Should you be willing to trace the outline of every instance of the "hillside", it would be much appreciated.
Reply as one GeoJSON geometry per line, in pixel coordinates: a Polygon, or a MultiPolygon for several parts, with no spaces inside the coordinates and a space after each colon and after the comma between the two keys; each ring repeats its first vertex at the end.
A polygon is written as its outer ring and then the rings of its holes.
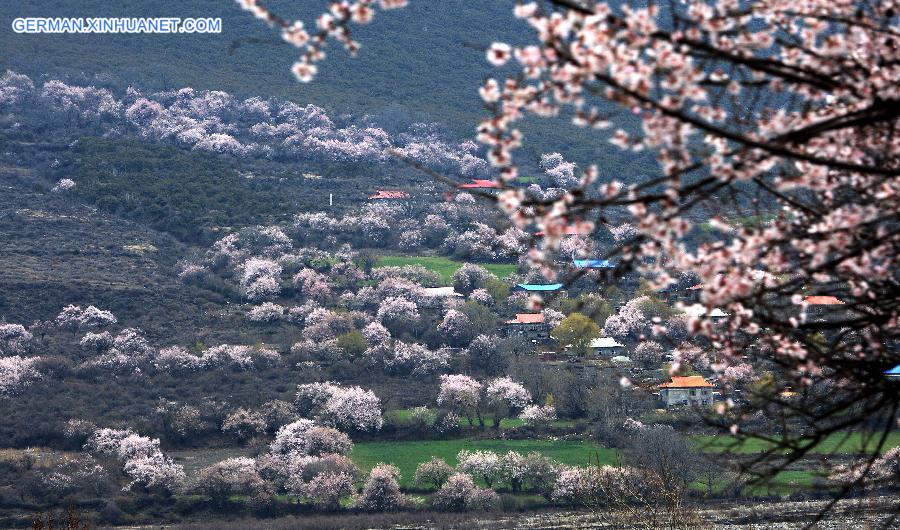
{"type": "Polygon", "coordinates": [[[194,317],[201,308],[187,305],[188,293],[177,281],[176,262],[186,249],[171,237],[56,195],[40,193],[11,183],[7,172],[1,171],[0,178],[3,188],[4,205],[0,213],[0,236],[4,243],[4,251],[0,255],[0,314],[7,321],[24,321],[52,318],[62,306],[72,303],[84,303],[113,307],[130,319],[146,323],[165,314],[177,314],[183,319],[194,317]],[[146,307],[157,308],[148,314],[146,307]]]}
{"type": "MultiPolygon", "coordinates": [[[[296,55],[276,34],[230,1],[204,0],[187,3],[165,0],[151,4],[132,0],[112,4],[98,0],[81,1],[77,7],[60,0],[45,2],[27,1],[8,6],[0,16],[0,24],[9,27],[13,18],[24,16],[137,16],[222,17],[222,35],[17,35],[8,31],[0,34],[0,47],[7,51],[0,60],[0,71],[9,68],[38,79],[59,78],[122,89],[132,85],[148,90],[169,90],[189,86],[199,89],[223,90],[241,97],[278,96],[303,104],[313,103],[333,114],[369,115],[386,130],[398,130],[415,121],[441,122],[459,137],[472,137],[478,120],[486,115],[476,90],[486,77],[504,75],[487,63],[481,50],[495,40],[515,42],[530,38],[530,29],[511,15],[512,1],[474,3],[461,0],[438,2],[413,2],[405,9],[379,14],[370,25],[354,29],[363,48],[355,59],[333,45],[314,83],[298,84],[288,70],[296,55]]],[[[609,173],[627,177],[645,172],[653,162],[611,149],[602,136],[572,127],[564,120],[530,120],[523,125],[527,143],[521,156],[532,163],[542,152],[561,151],[579,164],[597,163],[609,173]]],[[[317,15],[326,9],[328,2],[281,2],[270,2],[272,9],[288,17],[299,16],[310,26],[317,15]]]]}

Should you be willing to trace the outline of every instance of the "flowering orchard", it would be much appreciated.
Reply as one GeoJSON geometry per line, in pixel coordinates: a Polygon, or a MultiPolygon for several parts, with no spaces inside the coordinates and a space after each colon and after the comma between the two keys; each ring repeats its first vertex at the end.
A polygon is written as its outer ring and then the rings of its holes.
{"type": "MultiPolygon", "coordinates": [[[[540,229],[544,237],[534,240],[529,258],[543,265],[546,278],[557,276],[549,256],[572,229],[581,234],[593,233],[625,209],[633,218],[629,228],[616,230],[617,255],[662,289],[685,270],[697,275],[702,285],[701,304],[728,311],[719,325],[701,315],[689,319],[690,332],[706,338],[718,352],[713,368],[737,381],[748,361],[777,373],[777,390],[764,396],[789,410],[803,431],[817,433],[808,445],[785,439],[783,444],[801,455],[820,437],[858,423],[864,418],[887,430],[896,427],[900,391],[883,373],[898,363],[898,283],[900,141],[896,132],[900,110],[899,2],[807,2],[707,0],[680,2],[592,2],[579,0],[517,1],[512,14],[532,27],[531,43],[515,46],[496,41],[486,49],[489,63],[518,71],[505,79],[487,79],[479,93],[493,114],[478,125],[478,140],[485,146],[502,190],[496,201],[516,227],[540,229]],[[541,198],[511,185],[517,178],[516,151],[525,141],[516,123],[528,116],[547,117],[568,114],[576,126],[592,128],[617,149],[650,153],[657,158],[659,172],[629,186],[603,174],[602,166],[585,167],[576,182],[562,156],[547,156],[541,161],[565,191],[541,198]],[[766,214],[766,222],[729,224],[715,213],[706,221],[714,236],[697,245],[698,224],[692,213],[700,207],[720,211],[723,201],[743,215],[766,214]],[[800,292],[834,295],[844,303],[826,316],[808,311],[800,292]],[[801,396],[788,406],[777,397],[787,388],[801,396]]],[[[332,37],[354,51],[360,46],[350,37],[350,24],[370,22],[374,1],[338,2],[318,20],[316,37],[293,43],[305,50],[293,70],[301,81],[313,80],[325,41],[332,37]]],[[[729,401],[720,406],[721,422],[737,434],[752,435],[741,410],[729,401]]],[[[252,0],[240,3],[267,22],[281,26],[288,41],[292,27],[252,0]]],[[[627,312],[608,324],[612,334],[632,334],[637,321],[627,312]]],[[[382,7],[398,7],[405,2],[382,2],[382,7]]],[[[653,332],[666,332],[658,322],[653,332]]]]}

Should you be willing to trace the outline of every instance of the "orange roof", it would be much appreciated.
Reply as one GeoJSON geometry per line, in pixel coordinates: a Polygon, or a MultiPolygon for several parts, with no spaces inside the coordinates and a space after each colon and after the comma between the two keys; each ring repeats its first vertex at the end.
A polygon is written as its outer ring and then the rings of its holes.
{"type": "Polygon", "coordinates": [[[500,185],[494,181],[490,180],[475,179],[471,183],[461,184],[456,187],[459,189],[468,189],[491,188],[500,188],[500,185]]]}
{"type": "Polygon", "coordinates": [[[375,194],[369,197],[369,199],[403,199],[410,198],[410,194],[404,191],[392,190],[377,190],[375,194]]]}
{"type": "Polygon", "coordinates": [[[508,324],[533,324],[544,323],[546,317],[541,313],[535,314],[516,314],[516,319],[507,321],[508,324]]]}
{"type": "Polygon", "coordinates": [[[803,301],[807,304],[810,305],[842,305],[845,303],[833,296],[806,296],[803,301]]]}
{"type": "Polygon", "coordinates": [[[701,376],[673,376],[671,382],[661,384],[659,388],[709,388],[715,386],[708,382],[701,376]]]}

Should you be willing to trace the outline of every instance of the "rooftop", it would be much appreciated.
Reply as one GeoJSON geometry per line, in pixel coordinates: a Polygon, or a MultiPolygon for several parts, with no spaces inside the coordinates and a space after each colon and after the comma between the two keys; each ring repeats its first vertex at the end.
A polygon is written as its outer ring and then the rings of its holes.
{"type": "Polygon", "coordinates": [[[575,267],[580,268],[615,268],[616,265],[610,260],[600,259],[573,259],[573,263],[575,267]]]}
{"type": "Polygon", "coordinates": [[[523,290],[530,291],[554,291],[559,290],[563,287],[563,283],[555,283],[553,284],[517,284],[516,288],[523,290]]]}
{"type": "Polygon", "coordinates": [[[714,385],[708,382],[701,376],[673,376],[671,382],[661,384],[659,388],[712,388],[714,385]]]}
{"type": "Polygon", "coordinates": [[[423,288],[423,295],[426,297],[461,297],[464,296],[460,293],[456,292],[452,286],[446,287],[423,288]]]}
{"type": "Polygon", "coordinates": [[[501,187],[497,182],[490,180],[475,179],[472,182],[458,185],[457,188],[460,189],[470,189],[493,188],[499,188],[501,187]]]}
{"type": "Polygon", "coordinates": [[[803,303],[810,305],[842,305],[845,303],[833,296],[819,296],[815,295],[813,296],[807,296],[803,299],[803,303]]]}
{"type": "Polygon", "coordinates": [[[516,318],[512,320],[507,321],[507,324],[536,324],[545,322],[545,315],[541,313],[531,314],[527,313],[525,314],[516,314],[516,318]]]}
{"type": "Polygon", "coordinates": [[[592,348],[610,348],[623,347],[624,345],[617,342],[614,338],[610,337],[601,337],[595,339],[591,341],[590,346],[592,348]]]}
{"type": "Polygon", "coordinates": [[[375,194],[369,197],[370,200],[391,199],[405,199],[410,198],[410,194],[408,192],[397,190],[376,190],[375,194]]]}
{"type": "Polygon", "coordinates": [[[714,308],[709,310],[701,304],[693,304],[695,305],[688,306],[684,308],[685,313],[692,317],[702,317],[707,316],[713,318],[719,318],[729,316],[725,312],[718,308],[714,308]]]}

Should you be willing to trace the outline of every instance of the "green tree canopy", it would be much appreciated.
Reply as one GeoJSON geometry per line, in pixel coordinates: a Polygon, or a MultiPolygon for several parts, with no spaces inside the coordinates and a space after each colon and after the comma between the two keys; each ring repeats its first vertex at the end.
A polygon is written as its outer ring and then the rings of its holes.
{"type": "Polygon", "coordinates": [[[590,318],[580,313],[575,312],[564,318],[556,328],[551,332],[551,336],[563,346],[570,345],[575,353],[582,355],[589,353],[589,346],[591,341],[600,336],[600,327],[590,318]]]}

